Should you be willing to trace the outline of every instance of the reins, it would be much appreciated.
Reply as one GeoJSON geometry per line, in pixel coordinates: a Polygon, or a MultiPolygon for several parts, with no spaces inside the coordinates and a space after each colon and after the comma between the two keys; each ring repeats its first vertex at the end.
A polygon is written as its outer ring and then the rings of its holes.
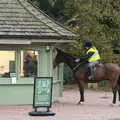
{"type": "Polygon", "coordinates": [[[86,62],[82,62],[78,64],[72,69],[74,71],[75,70],[81,65],[85,63],[86,62]]]}

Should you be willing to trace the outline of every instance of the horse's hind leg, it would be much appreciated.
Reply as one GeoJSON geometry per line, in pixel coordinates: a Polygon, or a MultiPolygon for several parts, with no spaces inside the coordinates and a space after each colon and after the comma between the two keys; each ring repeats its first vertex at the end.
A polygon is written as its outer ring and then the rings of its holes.
{"type": "Polygon", "coordinates": [[[116,87],[112,89],[113,91],[113,104],[117,103],[116,102],[117,91],[117,87],[116,87]]]}
{"type": "Polygon", "coordinates": [[[119,76],[118,85],[118,99],[120,103],[120,78],[119,76]]]}
{"type": "Polygon", "coordinates": [[[117,90],[118,90],[118,79],[119,79],[119,76],[117,74],[114,74],[114,76],[112,77],[111,85],[112,85],[112,91],[113,91],[113,102],[111,103],[116,104],[117,90]],[[114,78],[113,77],[114,77],[114,78]],[[114,81],[113,81],[114,80],[114,81]]]}
{"type": "Polygon", "coordinates": [[[118,86],[118,99],[120,103],[120,86],[118,86]]]}

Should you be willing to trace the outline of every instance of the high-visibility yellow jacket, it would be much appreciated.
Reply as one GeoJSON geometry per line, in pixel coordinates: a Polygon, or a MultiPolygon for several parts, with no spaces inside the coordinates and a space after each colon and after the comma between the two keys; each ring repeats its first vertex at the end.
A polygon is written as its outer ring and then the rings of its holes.
{"type": "Polygon", "coordinates": [[[90,52],[94,52],[94,53],[88,60],[88,62],[93,62],[99,60],[100,60],[100,56],[98,50],[94,47],[90,48],[87,52],[88,55],[89,53],[90,52]]]}

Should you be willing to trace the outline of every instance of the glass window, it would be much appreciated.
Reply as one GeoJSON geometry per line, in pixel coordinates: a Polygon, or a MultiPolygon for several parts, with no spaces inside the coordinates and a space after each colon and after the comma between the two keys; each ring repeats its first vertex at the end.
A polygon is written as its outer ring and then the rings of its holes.
{"type": "Polygon", "coordinates": [[[0,77],[9,77],[9,72],[15,72],[15,51],[0,51],[0,77]]]}
{"type": "Polygon", "coordinates": [[[37,51],[26,51],[25,53],[24,51],[23,65],[23,76],[26,77],[32,77],[37,76],[37,65],[38,61],[37,56],[37,54],[38,56],[37,51]]]}

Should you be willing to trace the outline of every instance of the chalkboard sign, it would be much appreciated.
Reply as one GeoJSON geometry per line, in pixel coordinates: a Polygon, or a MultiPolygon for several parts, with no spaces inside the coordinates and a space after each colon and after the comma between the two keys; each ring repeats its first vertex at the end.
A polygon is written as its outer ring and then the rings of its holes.
{"type": "Polygon", "coordinates": [[[52,86],[53,78],[51,77],[35,77],[34,82],[34,94],[33,98],[34,96],[33,101],[33,106],[34,108],[41,107],[51,107],[52,101],[52,86]]]}

